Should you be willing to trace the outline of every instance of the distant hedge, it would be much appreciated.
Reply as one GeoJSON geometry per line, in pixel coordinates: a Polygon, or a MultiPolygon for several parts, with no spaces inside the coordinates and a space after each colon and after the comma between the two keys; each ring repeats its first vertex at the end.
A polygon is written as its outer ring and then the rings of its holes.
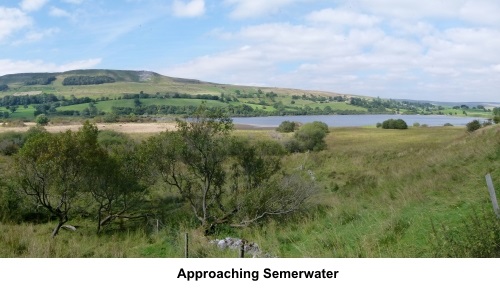
{"type": "Polygon", "coordinates": [[[388,119],[382,123],[382,128],[385,129],[408,129],[408,125],[407,124],[404,120],[400,119],[388,119]]]}
{"type": "Polygon", "coordinates": [[[111,77],[107,76],[69,76],[64,79],[62,84],[66,86],[73,85],[94,85],[108,83],[114,83],[115,79],[111,77]]]}
{"type": "Polygon", "coordinates": [[[28,80],[27,80],[23,83],[26,85],[48,85],[52,83],[52,82],[56,80],[56,77],[52,76],[47,76],[49,77],[43,77],[35,78],[28,80]]]}

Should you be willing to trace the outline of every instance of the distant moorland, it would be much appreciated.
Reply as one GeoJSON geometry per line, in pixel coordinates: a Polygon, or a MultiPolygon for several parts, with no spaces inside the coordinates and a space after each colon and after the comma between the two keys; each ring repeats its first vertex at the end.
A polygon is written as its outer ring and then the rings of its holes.
{"type": "Polygon", "coordinates": [[[492,108],[500,105],[499,103],[433,103],[422,101],[385,99],[340,93],[268,87],[243,86],[205,82],[197,80],[167,77],[153,72],[143,71],[103,70],[76,70],[59,73],[26,73],[0,76],[0,118],[8,119],[33,120],[38,114],[44,114],[52,118],[57,117],[95,118],[99,122],[137,121],[137,117],[155,117],[159,115],[190,115],[203,101],[207,107],[224,109],[229,115],[236,116],[301,115],[364,114],[426,114],[483,117],[489,117],[492,108]]]}

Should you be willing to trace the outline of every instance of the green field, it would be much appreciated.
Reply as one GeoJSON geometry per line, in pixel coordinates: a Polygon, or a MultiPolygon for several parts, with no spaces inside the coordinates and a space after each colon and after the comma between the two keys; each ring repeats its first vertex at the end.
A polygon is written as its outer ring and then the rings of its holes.
{"type": "MultiPolygon", "coordinates": [[[[328,149],[320,152],[290,154],[282,160],[286,171],[308,170],[322,190],[310,202],[307,209],[287,217],[270,220],[245,228],[226,228],[207,239],[189,217],[181,216],[189,212],[189,207],[168,211],[160,221],[160,230],[156,232],[155,221],[146,223],[139,229],[95,237],[93,223],[84,219],[71,220],[71,224],[79,226],[77,232],[63,231],[54,240],[49,237],[53,224],[0,224],[0,257],[183,257],[184,233],[189,233],[191,241],[191,257],[237,257],[237,251],[222,251],[207,242],[210,238],[241,237],[258,244],[262,251],[273,257],[476,257],[463,248],[470,242],[483,249],[491,244],[496,256],[500,256],[498,249],[498,231],[488,231],[489,227],[475,224],[476,218],[487,223],[495,221],[484,179],[484,174],[491,173],[498,192],[500,189],[500,126],[493,125],[468,134],[464,128],[451,127],[411,128],[407,130],[386,130],[370,128],[334,128],[327,137],[328,149]]],[[[240,130],[233,133],[250,139],[287,138],[291,134],[281,134],[271,130],[240,130]]],[[[1,155],[0,166],[5,171],[9,168],[11,158],[1,155]]]]}

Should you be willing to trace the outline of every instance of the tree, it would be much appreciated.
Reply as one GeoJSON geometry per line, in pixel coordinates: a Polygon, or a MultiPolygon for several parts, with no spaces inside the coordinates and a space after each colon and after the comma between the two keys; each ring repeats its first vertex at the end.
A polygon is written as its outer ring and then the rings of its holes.
{"type": "Polygon", "coordinates": [[[63,133],[53,134],[46,132],[36,133],[28,139],[15,158],[16,182],[21,192],[30,197],[39,205],[44,208],[53,216],[57,218],[58,222],[52,233],[52,237],[56,236],[63,225],[69,221],[69,213],[79,197],[82,197],[82,187],[93,180],[89,177],[95,158],[99,156],[99,147],[97,143],[97,127],[87,122],[78,132],[67,131],[63,133]]]}
{"type": "Polygon", "coordinates": [[[385,129],[408,129],[408,125],[407,124],[404,120],[400,119],[389,119],[382,122],[382,128],[385,129]]]}
{"type": "Polygon", "coordinates": [[[497,108],[493,108],[492,113],[493,111],[493,121],[495,124],[499,124],[500,122],[500,107],[495,107],[497,108]]]}
{"type": "Polygon", "coordinates": [[[40,114],[36,117],[35,122],[39,125],[44,126],[48,124],[49,122],[49,118],[44,114],[40,114]]]}
{"type": "Polygon", "coordinates": [[[90,164],[93,169],[90,172],[89,177],[92,181],[85,182],[86,191],[89,191],[96,204],[97,233],[100,233],[103,227],[109,224],[116,219],[126,219],[145,218],[148,214],[142,210],[147,194],[146,186],[142,185],[140,181],[143,175],[144,167],[139,161],[137,147],[131,142],[108,146],[107,152],[103,147],[95,149],[93,160],[90,164]]]}
{"type": "Polygon", "coordinates": [[[281,123],[276,130],[276,131],[284,133],[294,132],[295,130],[298,126],[296,122],[292,121],[288,121],[286,120],[281,123]]]}
{"type": "Polygon", "coordinates": [[[306,150],[315,151],[320,151],[326,149],[326,143],[324,139],[329,132],[328,126],[324,123],[319,121],[313,121],[315,122],[303,124],[299,130],[295,132],[294,137],[300,144],[301,148],[301,151],[308,151],[306,150]]]}
{"type": "Polygon", "coordinates": [[[233,126],[231,119],[223,115],[220,110],[211,111],[201,106],[189,121],[177,120],[178,132],[165,132],[149,140],[146,147],[146,154],[150,156],[150,161],[165,182],[177,188],[182,197],[188,201],[196,217],[200,222],[202,226],[207,227],[216,222],[220,218],[215,211],[220,212],[220,202],[223,192],[223,188],[226,178],[226,174],[223,165],[228,156],[226,144],[230,132],[233,126]]]}
{"type": "Polygon", "coordinates": [[[466,128],[468,132],[472,132],[477,130],[481,128],[481,124],[478,120],[474,120],[466,124],[466,128]]]}
{"type": "MultiPolygon", "coordinates": [[[[149,139],[144,143],[142,148],[152,173],[176,189],[182,197],[187,202],[206,233],[210,234],[217,225],[226,224],[235,226],[248,225],[269,215],[285,214],[296,211],[314,189],[282,192],[288,188],[280,186],[285,177],[278,172],[281,168],[280,162],[284,152],[280,144],[272,141],[262,141],[252,142],[232,137],[228,134],[232,129],[232,121],[219,110],[210,111],[201,106],[196,113],[187,121],[177,120],[178,131],[162,133],[149,139]],[[296,192],[305,196],[297,197],[296,192]],[[293,200],[288,197],[297,198],[293,200]]],[[[311,185],[306,181],[304,186],[311,185]]]]}

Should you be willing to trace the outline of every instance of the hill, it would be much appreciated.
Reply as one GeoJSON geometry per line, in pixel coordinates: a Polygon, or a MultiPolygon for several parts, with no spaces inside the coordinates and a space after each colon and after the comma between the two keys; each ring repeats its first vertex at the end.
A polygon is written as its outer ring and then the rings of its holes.
{"type": "Polygon", "coordinates": [[[12,74],[0,76],[0,85],[4,84],[9,86],[9,90],[0,92],[0,97],[13,94],[22,95],[27,95],[26,93],[41,91],[45,93],[51,93],[68,97],[72,95],[76,97],[88,97],[92,98],[109,97],[116,97],[121,96],[125,93],[137,93],[141,91],[151,94],[170,92],[177,93],[221,95],[221,93],[236,93],[238,89],[240,93],[249,92],[257,92],[259,88],[264,92],[268,92],[272,91],[279,94],[288,95],[296,94],[300,95],[305,94],[312,94],[324,96],[335,96],[339,95],[338,93],[282,88],[261,87],[221,84],[206,82],[198,80],[169,77],[154,72],[148,71],[114,70],[98,69],[92,69],[88,70],[75,70],[58,73],[28,73],[12,74]],[[64,79],[71,76],[107,76],[113,78],[116,82],[99,85],[71,86],[63,86],[64,79]],[[55,77],[56,79],[48,85],[27,85],[27,81],[34,80],[48,77],[55,77]]]}
{"type": "Polygon", "coordinates": [[[0,76],[0,119],[4,118],[32,120],[37,114],[46,114],[50,116],[81,117],[107,117],[106,121],[123,121],[119,117],[131,115],[183,115],[190,114],[204,101],[208,107],[216,107],[224,109],[232,116],[259,116],[357,114],[426,114],[486,117],[491,116],[491,106],[471,106],[454,108],[450,105],[443,106],[432,103],[408,100],[381,99],[372,97],[321,91],[271,87],[266,87],[220,84],[193,79],[173,78],[149,71],[90,69],[92,70],[75,70],[57,73],[23,73],[0,76]]]}

